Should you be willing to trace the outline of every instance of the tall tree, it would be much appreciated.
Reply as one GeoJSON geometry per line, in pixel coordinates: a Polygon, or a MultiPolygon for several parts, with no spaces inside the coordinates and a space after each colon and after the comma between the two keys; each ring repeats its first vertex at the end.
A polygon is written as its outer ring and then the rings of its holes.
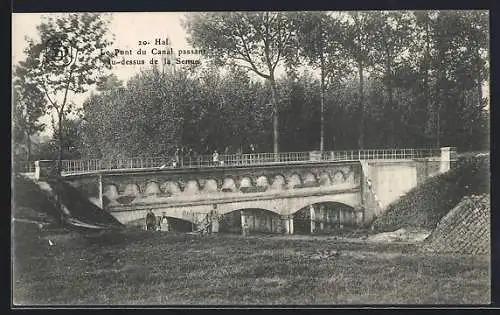
{"type": "Polygon", "coordinates": [[[61,172],[63,153],[63,122],[65,118],[72,110],[69,93],[83,93],[96,83],[103,74],[104,69],[111,68],[110,58],[105,49],[111,44],[107,37],[109,23],[101,14],[85,13],[68,13],[55,18],[44,18],[37,28],[41,40],[28,39],[28,47],[25,52],[33,61],[29,74],[30,80],[38,86],[44,93],[49,102],[49,109],[55,110],[57,121],[57,132],[59,136],[58,172],[61,172]]]}
{"type": "Polygon", "coordinates": [[[343,44],[342,31],[340,20],[333,17],[328,12],[307,12],[298,16],[296,20],[299,31],[298,36],[299,48],[302,55],[306,57],[310,65],[320,71],[320,151],[324,151],[324,123],[325,101],[325,91],[328,87],[328,83],[335,80],[340,81],[347,71],[348,67],[345,48],[343,44]]]}
{"type": "Polygon", "coordinates": [[[364,146],[365,139],[365,101],[364,96],[365,78],[364,78],[366,69],[370,63],[370,56],[374,37],[373,36],[372,14],[368,12],[349,12],[343,21],[343,26],[344,32],[340,33],[344,35],[344,44],[356,66],[358,71],[358,99],[359,127],[358,146],[361,150],[364,146]]]}
{"type": "Polygon", "coordinates": [[[425,134],[432,134],[436,120],[435,100],[432,96],[431,88],[432,86],[432,61],[435,56],[435,48],[433,42],[433,36],[436,26],[435,21],[437,12],[433,11],[416,11],[415,13],[417,30],[416,35],[419,40],[420,38],[420,47],[423,48],[420,60],[420,75],[422,79],[422,98],[425,105],[427,113],[424,125],[425,125],[425,134]]]}
{"type": "Polygon", "coordinates": [[[37,85],[26,81],[27,75],[30,70],[26,62],[22,62],[15,68],[14,73],[15,79],[13,83],[13,105],[14,139],[24,142],[26,145],[27,161],[31,161],[31,137],[35,134],[44,130],[46,126],[38,120],[46,113],[47,108],[46,107],[47,103],[43,92],[39,89],[37,85]]]}
{"type": "Polygon", "coordinates": [[[372,25],[373,36],[377,38],[373,43],[372,57],[374,61],[375,69],[382,75],[386,89],[387,97],[386,112],[388,123],[388,127],[386,131],[387,141],[388,146],[395,147],[397,138],[396,134],[399,130],[400,117],[398,117],[396,100],[394,96],[395,78],[395,73],[399,65],[409,62],[410,55],[408,52],[410,45],[413,23],[413,17],[409,12],[399,11],[393,11],[389,12],[384,11],[380,12],[373,12],[374,23],[372,25]]]}
{"type": "Polygon", "coordinates": [[[278,109],[277,89],[275,76],[277,66],[283,63],[294,49],[294,37],[295,33],[292,27],[292,20],[289,13],[281,12],[221,12],[216,13],[207,13],[189,14],[184,25],[189,36],[188,40],[193,46],[204,48],[211,57],[223,63],[229,59],[250,70],[259,76],[269,81],[273,108],[273,119],[274,153],[279,152],[278,109]]]}

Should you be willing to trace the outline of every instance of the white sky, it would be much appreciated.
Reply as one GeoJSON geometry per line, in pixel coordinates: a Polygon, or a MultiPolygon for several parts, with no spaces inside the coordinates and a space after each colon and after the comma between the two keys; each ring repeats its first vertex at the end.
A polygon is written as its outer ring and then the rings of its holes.
{"type": "MultiPolygon", "coordinates": [[[[181,25],[181,20],[185,14],[181,12],[121,12],[111,14],[111,23],[109,27],[111,33],[115,35],[114,48],[125,50],[132,49],[134,53],[139,48],[138,41],[143,40],[153,42],[155,38],[162,38],[169,37],[174,50],[190,48],[189,47],[185,38],[186,34],[181,25]]],[[[14,65],[25,58],[23,51],[26,47],[25,35],[37,39],[39,38],[35,27],[41,22],[42,15],[58,15],[50,13],[14,13],[12,20],[12,41],[12,60],[14,65]]],[[[121,80],[126,80],[139,71],[139,66],[117,66],[112,70],[121,80]]],[[[134,55],[129,57],[136,59],[134,55]]]]}

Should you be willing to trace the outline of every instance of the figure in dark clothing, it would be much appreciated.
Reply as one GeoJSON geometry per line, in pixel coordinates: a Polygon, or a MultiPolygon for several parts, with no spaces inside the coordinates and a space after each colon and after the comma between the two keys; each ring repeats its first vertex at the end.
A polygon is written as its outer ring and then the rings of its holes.
{"type": "Polygon", "coordinates": [[[151,230],[155,230],[156,228],[156,217],[152,211],[152,209],[150,209],[147,214],[146,217],[146,228],[148,231],[151,230]]]}

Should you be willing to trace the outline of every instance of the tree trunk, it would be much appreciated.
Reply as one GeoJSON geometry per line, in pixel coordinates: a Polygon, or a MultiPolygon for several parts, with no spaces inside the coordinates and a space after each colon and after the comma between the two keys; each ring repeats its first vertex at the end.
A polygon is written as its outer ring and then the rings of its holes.
{"type": "Polygon", "coordinates": [[[393,90],[392,85],[390,82],[387,88],[389,100],[389,115],[388,117],[390,121],[389,126],[389,133],[388,142],[391,148],[395,148],[396,144],[395,138],[396,132],[395,110],[393,95],[393,90]]]}
{"type": "Polygon", "coordinates": [[[359,80],[359,132],[358,145],[359,149],[363,149],[364,145],[364,94],[363,96],[364,90],[363,63],[360,59],[358,62],[359,80]]]}
{"type": "Polygon", "coordinates": [[[432,134],[432,107],[433,109],[431,97],[429,72],[430,66],[430,39],[431,41],[430,33],[429,14],[427,11],[426,16],[426,26],[425,24],[426,32],[426,47],[424,68],[424,98],[426,106],[428,120],[427,118],[426,123],[426,134],[428,135],[432,134]]]}
{"type": "Polygon", "coordinates": [[[393,94],[392,80],[391,65],[391,58],[389,50],[387,48],[386,53],[386,63],[385,68],[386,74],[386,89],[388,97],[388,101],[386,114],[389,121],[389,127],[387,140],[389,147],[394,148],[395,146],[395,135],[396,131],[395,122],[395,112],[393,94]]]}
{"type": "Polygon", "coordinates": [[[440,127],[440,110],[438,105],[436,119],[437,119],[436,124],[436,144],[439,149],[440,146],[440,132],[441,134],[440,127]]]}
{"type": "Polygon", "coordinates": [[[279,132],[278,127],[279,129],[278,120],[278,107],[277,92],[276,83],[274,77],[274,75],[271,75],[269,79],[270,80],[271,90],[273,113],[273,151],[276,156],[275,157],[277,160],[277,154],[279,151],[279,132]]]}
{"type": "Polygon", "coordinates": [[[479,49],[478,47],[476,50],[476,57],[477,61],[476,70],[476,77],[477,85],[476,87],[477,91],[478,103],[478,107],[482,109],[482,103],[483,99],[482,86],[481,67],[481,59],[479,49]]]}
{"type": "Polygon", "coordinates": [[[436,128],[436,144],[438,148],[441,146],[441,120],[440,116],[442,107],[444,103],[444,96],[443,85],[446,80],[445,73],[445,69],[446,65],[445,61],[445,51],[440,50],[438,54],[438,58],[437,79],[435,90],[435,106],[436,128]]]}
{"type": "Polygon", "coordinates": [[[31,160],[31,141],[29,131],[26,131],[26,137],[27,153],[27,161],[30,162],[31,160]]]}
{"type": "Polygon", "coordinates": [[[63,148],[63,137],[62,133],[63,133],[62,127],[62,123],[64,115],[61,109],[61,113],[58,114],[59,121],[58,122],[58,131],[59,135],[58,148],[58,155],[57,170],[57,174],[59,177],[62,173],[62,168],[63,148]]]}
{"type": "Polygon", "coordinates": [[[325,91],[325,84],[324,63],[324,59],[322,55],[321,58],[321,66],[320,97],[320,104],[321,108],[320,109],[320,151],[323,152],[324,150],[324,113],[325,91]]]}

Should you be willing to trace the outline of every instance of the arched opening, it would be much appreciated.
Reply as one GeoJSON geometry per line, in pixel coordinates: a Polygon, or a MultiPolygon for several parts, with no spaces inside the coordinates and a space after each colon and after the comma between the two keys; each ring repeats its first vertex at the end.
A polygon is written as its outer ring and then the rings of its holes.
{"type": "Polygon", "coordinates": [[[271,234],[272,233],[281,233],[282,229],[282,224],[280,216],[276,213],[268,210],[255,208],[248,209],[241,209],[224,214],[220,219],[219,224],[219,233],[229,233],[238,234],[242,233],[242,227],[245,222],[248,227],[249,231],[253,233],[271,234]]]}
{"type": "Polygon", "coordinates": [[[240,210],[236,210],[225,214],[220,217],[219,222],[219,233],[227,233],[240,234],[242,230],[240,229],[242,228],[241,223],[241,212],[240,210]]]}
{"type": "Polygon", "coordinates": [[[192,222],[185,220],[173,217],[171,217],[167,216],[168,227],[168,231],[175,232],[192,232],[193,230],[193,226],[192,222]]]}
{"type": "Polygon", "coordinates": [[[337,232],[345,228],[351,228],[356,226],[356,214],[354,208],[345,204],[336,202],[324,202],[322,203],[317,203],[304,207],[293,214],[293,224],[294,234],[328,234],[337,232]]]}

